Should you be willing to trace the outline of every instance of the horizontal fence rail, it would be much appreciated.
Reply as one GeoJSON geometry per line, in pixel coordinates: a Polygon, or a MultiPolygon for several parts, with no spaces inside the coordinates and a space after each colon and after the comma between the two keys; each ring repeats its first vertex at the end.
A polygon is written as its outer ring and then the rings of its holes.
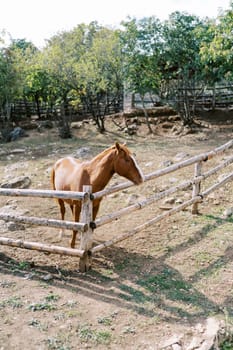
{"type": "Polygon", "coordinates": [[[15,196],[30,197],[51,198],[69,199],[78,200],[86,199],[88,197],[88,193],[83,192],[67,191],[44,190],[28,189],[16,189],[4,188],[0,188],[0,195],[9,196],[15,196]]]}
{"type": "Polygon", "coordinates": [[[201,193],[202,197],[206,197],[212,192],[218,189],[224,185],[228,182],[232,180],[233,180],[233,173],[230,174],[223,179],[223,180],[216,184],[212,186],[203,192],[201,193]]]}
{"type": "Polygon", "coordinates": [[[77,222],[66,221],[51,219],[40,218],[34,217],[18,216],[7,214],[1,214],[0,212],[0,220],[9,221],[14,221],[16,222],[30,224],[42,226],[46,226],[58,228],[63,228],[73,230],[79,230],[83,232],[87,231],[88,227],[89,226],[85,223],[77,222]]]}
{"type": "Polygon", "coordinates": [[[0,244],[19,248],[34,250],[40,251],[57,254],[64,255],[74,256],[83,257],[84,253],[86,253],[82,250],[67,248],[58,246],[41,244],[42,243],[32,242],[22,241],[22,240],[3,237],[0,237],[0,244]]]}

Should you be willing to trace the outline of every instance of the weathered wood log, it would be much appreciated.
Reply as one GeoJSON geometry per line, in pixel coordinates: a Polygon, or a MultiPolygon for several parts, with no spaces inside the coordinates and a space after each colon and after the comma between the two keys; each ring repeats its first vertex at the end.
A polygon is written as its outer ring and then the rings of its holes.
{"type": "Polygon", "coordinates": [[[194,182],[196,182],[204,180],[209,177],[215,174],[219,171],[223,169],[232,163],[233,163],[233,156],[227,159],[219,164],[219,165],[213,168],[199,176],[195,179],[194,178],[194,182]]]}
{"type": "Polygon", "coordinates": [[[0,244],[3,245],[20,248],[34,250],[51,253],[63,255],[76,256],[81,257],[84,255],[84,251],[82,250],[68,248],[52,245],[48,245],[35,242],[21,241],[23,240],[3,237],[0,237],[0,244]]]}
{"type": "MultiPolygon", "coordinates": [[[[199,195],[201,187],[201,180],[197,181],[195,181],[193,185],[193,190],[192,197],[195,197],[199,195]]],[[[194,164],[196,165],[195,166],[194,179],[198,180],[197,179],[198,177],[200,178],[202,170],[202,162],[198,162],[194,164]]],[[[191,209],[192,214],[198,214],[198,204],[199,203],[195,202],[192,207],[192,211],[191,209]]]]}
{"type": "Polygon", "coordinates": [[[207,196],[212,192],[218,189],[228,182],[233,180],[233,172],[228,175],[221,181],[216,184],[213,185],[207,189],[203,192],[201,194],[203,198],[207,196]]]}
{"type": "Polygon", "coordinates": [[[84,253],[79,262],[79,269],[81,272],[85,272],[91,269],[92,261],[91,251],[93,239],[93,230],[90,226],[90,222],[92,222],[93,212],[93,203],[90,198],[90,195],[92,191],[92,187],[90,186],[83,186],[83,191],[87,193],[88,193],[88,197],[82,201],[82,207],[80,216],[81,222],[85,223],[87,225],[88,229],[84,232],[84,230],[81,234],[80,245],[80,250],[84,251],[84,253]]]}
{"type": "Polygon", "coordinates": [[[32,197],[51,198],[72,199],[77,200],[81,200],[87,197],[88,195],[89,194],[83,192],[65,191],[46,190],[28,189],[16,189],[0,188],[0,195],[7,196],[13,196],[32,197]]]}
{"type": "MultiPolygon", "coordinates": [[[[150,117],[154,117],[169,116],[176,115],[177,113],[174,109],[169,106],[157,106],[159,107],[150,108],[146,108],[146,110],[148,114],[150,117]]],[[[143,118],[145,116],[141,107],[135,107],[123,112],[117,113],[116,114],[111,116],[112,118],[115,117],[120,116],[124,118],[129,118],[138,117],[142,116],[143,118]]],[[[140,102],[141,102],[141,100],[139,101],[135,101],[135,103],[140,102]]]]}
{"type": "Polygon", "coordinates": [[[0,212],[0,220],[17,222],[30,224],[35,225],[46,226],[58,228],[63,228],[70,229],[79,230],[83,232],[87,230],[89,226],[85,223],[77,222],[77,223],[70,221],[66,221],[51,219],[33,217],[19,216],[12,215],[8,214],[1,214],[0,212]]]}

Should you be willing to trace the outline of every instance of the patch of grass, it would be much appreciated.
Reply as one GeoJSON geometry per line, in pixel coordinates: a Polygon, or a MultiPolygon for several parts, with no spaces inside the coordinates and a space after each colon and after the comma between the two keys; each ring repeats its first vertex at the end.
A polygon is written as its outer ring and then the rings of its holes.
{"type": "Polygon", "coordinates": [[[127,334],[135,334],[136,332],[135,328],[130,326],[126,326],[123,330],[122,333],[127,334]]]}
{"type": "Polygon", "coordinates": [[[54,302],[58,301],[60,298],[61,297],[55,294],[51,293],[49,295],[45,297],[44,301],[38,303],[34,303],[28,306],[29,310],[34,311],[41,311],[43,310],[52,311],[57,309],[57,307],[58,306],[54,305],[54,302]]]}
{"type": "Polygon", "coordinates": [[[112,269],[101,269],[101,274],[102,274],[106,277],[113,276],[114,273],[112,269]]]}
{"type": "Polygon", "coordinates": [[[49,338],[45,340],[46,345],[47,345],[49,350],[71,350],[71,348],[67,342],[68,341],[60,339],[60,337],[49,337],[49,338]]]}
{"type": "Polygon", "coordinates": [[[213,221],[211,220],[215,220],[217,224],[222,224],[227,222],[228,223],[233,223],[233,217],[231,216],[226,218],[222,218],[217,216],[211,215],[205,215],[203,216],[210,220],[213,221]]]}
{"type": "Polygon", "coordinates": [[[28,323],[29,326],[32,327],[39,329],[41,331],[47,332],[48,330],[48,326],[47,324],[43,324],[39,321],[41,320],[33,319],[35,318],[31,319],[28,323]]]}
{"type": "MultiPolygon", "coordinates": [[[[208,302],[204,295],[195,290],[192,285],[183,280],[181,275],[175,271],[169,268],[165,268],[159,273],[155,275],[149,275],[142,279],[138,280],[138,284],[143,287],[150,292],[151,296],[156,295],[158,299],[162,295],[171,301],[184,303],[189,305],[191,304],[194,306],[205,308],[205,312],[211,306],[208,302]]],[[[177,307],[176,313],[182,313],[182,309],[177,307]]]]}
{"type": "Polygon", "coordinates": [[[64,321],[66,318],[65,313],[62,312],[62,313],[57,314],[53,316],[54,318],[54,320],[59,321],[64,321]]]}
{"type": "Polygon", "coordinates": [[[119,272],[122,271],[123,271],[130,267],[130,269],[138,270],[140,268],[140,264],[134,260],[132,259],[130,259],[126,257],[125,259],[124,259],[119,263],[115,265],[115,270],[119,272]]]}
{"type": "Polygon", "coordinates": [[[90,276],[91,276],[97,279],[99,279],[100,282],[104,282],[113,281],[112,277],[109,277],[109,274],[105,274],[107,273],[102,271],[100,272],[102,273],[92,270],[89,272],[90,276]]]}
{"type": "Polygon", "coordinates": [[[69,307],[71,309],[72,309],[77,306],[78,303],[76,302],[78,301],[70,300],[68,301],[67,301],[65,305],[69,307]]]}
{"type": "Polygon", "coordinates": [[[91,326],[87,324],[86,324],[78,328],[78,335],[81,341],[84,342],[91,342],[97,344],[101,344],[105,345],[109,344],[112,338],[112,335],[110,331],[102,330],[99,331],[91,328],[91,326]]]}
{"type": "Polygon", "coordinates": [[[217,275],[221,274],[222,269],[226,264],[226,262],[221,258],[218,259],[210,265],[210,268],[205,268],[205,267],[198,272],[198,275],[200,278],[206,276],[204,277],[219,276],[217,275]]]}
{"type": "Polygon", "coordinates": [[[224,339],[218,344],[218,348],[221,350],[232,350],[233,348],[233,334],[227,334],[223,337],[224,339]]]}
{"type": "Polygon", "coordinates": [[[118,264],[116,264],[115,269],[118,271],[122,271],[128,267],[126,266],[130,266],[130,260],[127,258],[126,258],[123,260],[118,264]]]}
{"type": "Polygon", "coordinates": [[[57,309],[57,307],[56,306],[49,303],[41,302],[43,303],[34,303],[28,306],[29,310],[34,311],[32,312],[45,310],[49,311],[52,311],[57,309]]]}
{"type": "Polygon", "coordinates": [[[31,268],[31,263],[26,261],[16,262],[18,261],[12,260],[11,259],[10,263],[12,271],[23,271],[27,270],[31,268]]]}
{"type": "Polygon", "coordinates": [[[49,283],[48,284],[48,280],[47,282],[40,280],[39,283],[38,283],[41,288],[45,289],[49,289],[51,287],[49,283]]]}
{"type": "Polygon", "coordinates": [[[96,334],[96,340],[97,344],[109,344],[111,340],[112,336],[112,335],[109,331],[105,331],[105,330],[103,331],[97,331],[96,334]]]}
{"type": "Polygon", "coordinates": [[[113,321],[112,317],[107,317],[108,316],[104,317],[99,317],[98,319],[98,323],[102,324],[106,326],[110,326],[112,325],[112,321],[113,321]]]}
{"type": "Polygon", "coordinates": [[[12,307],[13,309],[17,308],[21,308],[23,307],[23,303],[20,298],[21,297],[14,296],[10,298],[1,302],[0,303],[0,308],[4,308],[8,306],[12,307]]]}
{"type": "Polygon", "coordinates": [[[201,264],[210,263],[213,258],[211,254],[212,253],[201,251],[200,251],[195,254],[195,261],[199,264],[201,264]]]}
{"type": "Polygon", "coordinates": [[[62,304],[66,307],[68,307],[69,308],[64,311],[65,317],[69,318],[82,317],[82,311],[79,310],[81,309],[77,307],[78,303],[79,302],[72,300],[70,300],[64,304],[62,304]]]}
{"type": "Polygon", "coordinates": [[[81,311],[77,311],[77,309],[73,310],[69,310],[66,312],[66,316],[69,318],[82,317],[82,313],[81,311]]]}
{"type": "Polygon", "coordinates": [[[34,327],[39,328],[41,324],[39,320],[33,318],[33,319],[28,322],[28,325],[34,327]]]}
{"type": "Polygon", "coordinates": [[[120,297],[125,300],[130,301],[134,301],[137,303],[146,303],[144,302],[148,301],[148,296],[146,296],[143,292],[136,289],[127,285],[122,285],[124,284],[120,285],[120,289],[126,293],[120,293],[120,297]]]}
{"type": "Polygon", "coordinates": [[[45,301],[48,302],[54,302],[59,300],[60,298],[61,297],[55,294],[52,293],[50,294],[49,295],[45,297],[45,301]]]}
{"type": "Polygon", "coordinates": [[[80,339],[85,342],[92,341],[94,338],[94,332],[89,325],[84,325],[79,328],[78,333],[80,339]]]}

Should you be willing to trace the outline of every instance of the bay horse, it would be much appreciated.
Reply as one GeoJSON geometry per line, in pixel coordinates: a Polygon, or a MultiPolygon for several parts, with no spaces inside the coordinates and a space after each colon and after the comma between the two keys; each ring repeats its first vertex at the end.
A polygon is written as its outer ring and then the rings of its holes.
{"type": "MultiPolygon", "coordinates": [[[[53,166],[51,173],[51,182],[53,190],[76,191],[82,192],[83,185],[92,185],[92,193],[100,191],[106,186],[114,174],[114,172],[138,185],[143,182],[144,176],[132,154],[126,146],[117,142],[113,145],[99,154],[89,161],[82,161],[72,157],[68,157],[60,159],[53,166]]],[[[78,223],[81,210],[81,200],[63,199],[57,199],[60,209],[61,219],[64,220],[65,214],[65,203],[69,204],[73,215],[74,221],[78,223]]],[[[102,198],[93,200],[93,221],[96,218],[102,198]]],[[[77,232],[74,229],[71,242],[71,248],[75,248],[75,243],[77,232]]]]}

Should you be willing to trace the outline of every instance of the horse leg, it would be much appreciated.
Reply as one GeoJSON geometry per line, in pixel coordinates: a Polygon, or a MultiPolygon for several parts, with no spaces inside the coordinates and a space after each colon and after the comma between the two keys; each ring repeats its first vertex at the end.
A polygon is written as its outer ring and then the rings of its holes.
{"type": "MultiPolygon", "coordinates": [[[[65,205],[63,200],[62,199],[58,199],[58,203],[60,207],[61,219],[64,220],[65,216],[65,205]]],[[[61,240],[65,230],[64,228],[61,228],[59,235],[59,239],[61,240]]]]}
{"type": "MultiPolygon", "coordinates": [[[[73,211],[74,221],[77,222],[79,221],[80,211],[80,207],[76,204],[73,209],[74,209],[73,211]]],[[[74,230],[73,231],[71,243],[71,248],[75,248],[75,246],[76,236],[78,231],[74,230]]]]}

